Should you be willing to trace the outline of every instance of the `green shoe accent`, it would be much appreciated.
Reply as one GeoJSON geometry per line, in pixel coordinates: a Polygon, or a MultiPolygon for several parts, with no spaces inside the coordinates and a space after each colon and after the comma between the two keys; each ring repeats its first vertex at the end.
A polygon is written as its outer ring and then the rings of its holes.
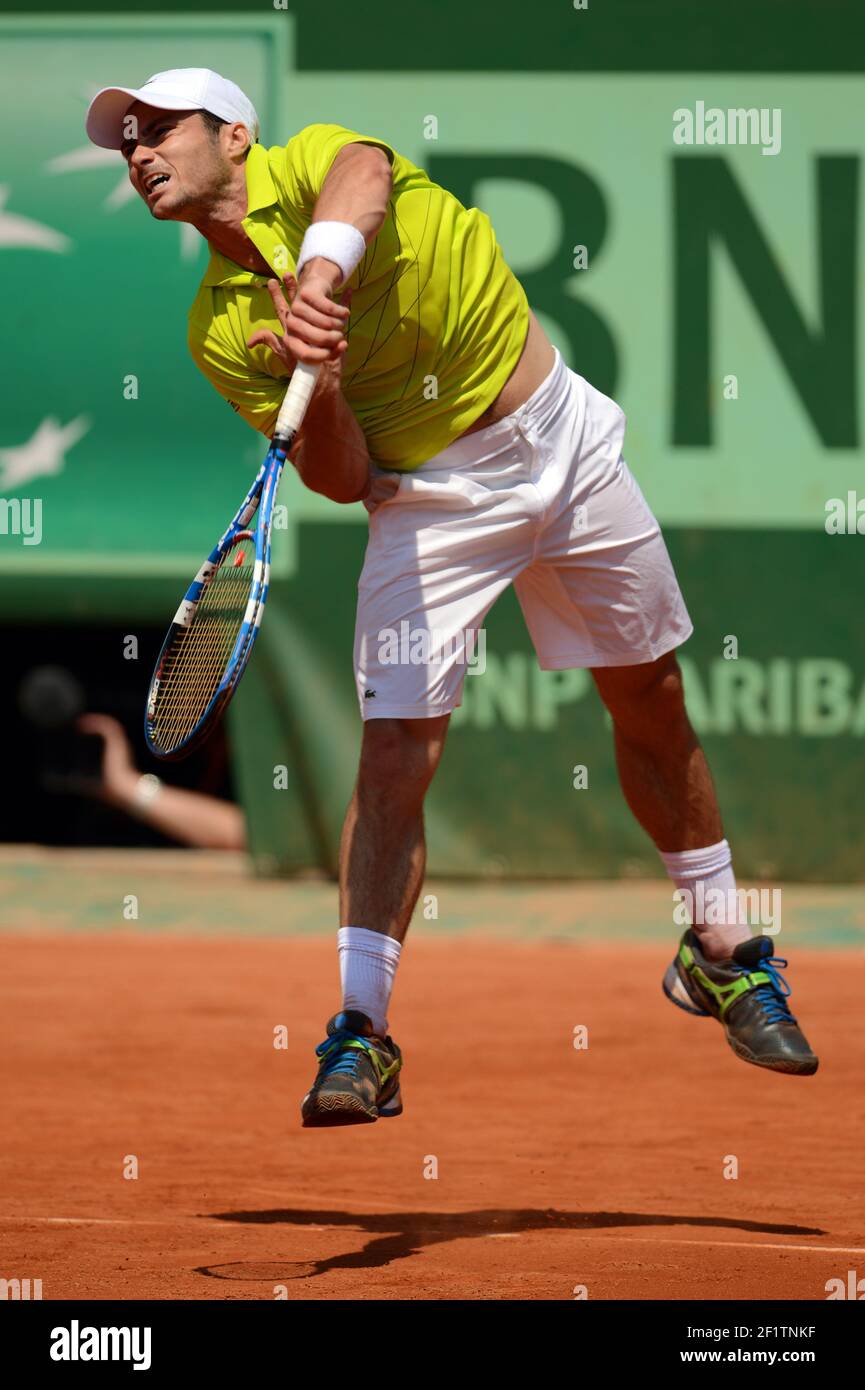
{"type": "Polygon", "coordinates": [[[397,1058],[389,1065],[385,1066],[382,1062],[379,1052],[373,1048],[367,1048],[368,1054],[372,1062],[381,1086],[393,1075],[400,1070],[402,1063],[401,1058],[397,1058]]]}
{"type": "Polygon", "coordinates": [[[379,1079],[379,1083],[383,1086],[385,1082],[401,1068],[402,1062],[401,1058],[397,1058],[388,1066],[384,1066],[376,1048],[361,1039],[334,1039],[333,1043],[322,1055],[322,1062],[336,1050],[343,1051],[349,1049],[359,1050],[365,1052],[369,1058],[379,1079]]]}
{"type": "MultiPolygon", "coordinates": [[[[723,1019],[733,1002],[744,994],[760,985],[772,983],[770,976],[762,970],[742,975],[728,985],[719,985],[710,979],[700,967],[692,964],[690,971],[693,979],[708,993],[714,998],[719,1009],[719,1018],[723,1019]]],[[[688,953],[693,963],[693,956],[689,949],[688,953]]]]}

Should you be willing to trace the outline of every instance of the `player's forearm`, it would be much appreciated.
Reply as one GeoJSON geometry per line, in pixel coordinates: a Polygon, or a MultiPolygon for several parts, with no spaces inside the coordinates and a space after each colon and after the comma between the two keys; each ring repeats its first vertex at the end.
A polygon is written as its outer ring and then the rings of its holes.
{"type": "MultiPolygon", "coordinates": [[[[392,187],[392,175],[386,158],[382,152],[369,147],[356,146],[343,151],[334,164],[324,183],[313,212],[312,223],[327,221],[348,223],[361,232],[367,246],[373,241],[384,222],[392,187]]],[[[332,297],[342,283],[342,274],[338,265],[322,256],[316,256],[305,262],[300,278],[301,285],[307,275],[323,276],[328,280],[332,297]]]]}
{"type": "Polygon", "coordinates": [[[138,791],[141,780],[137,775],[105,793],[106,800],[173,839],[197,847],[241,850],[246,847],[246,832],[243,814],[237,806],[214,797],[162,784],[153,796],[142,800],[138,791]]]}
{"type": "Polygon", "coordinates": [[[312,222],[329,221],[349,223],[360,231],[369,246],[384,222],[393,185],[391,168],[385,154],[377,147],[358,145],[348,146],[336,157],[324,182],[313,211],[312,222]]]}
{"type": "Polygon", "coordinates": [[[370,461],[365,437],[340,388],[338,369],[324,363],[297,439],[289,454],[304,484],[309,488],[339,503],[349,503],[361,500],[369,491],[370,461]]]}

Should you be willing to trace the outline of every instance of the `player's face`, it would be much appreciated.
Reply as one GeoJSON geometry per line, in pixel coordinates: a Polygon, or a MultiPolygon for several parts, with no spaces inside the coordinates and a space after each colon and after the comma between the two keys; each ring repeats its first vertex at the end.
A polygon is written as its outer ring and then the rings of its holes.
{"type": "Polygon", "coordinates": [[[130,181],[147,206],[152,216],[160,220],[187,220],[192,213],[206,207],[219,196],[230,174],[230,163],[222,153],[219,142],[210,135],[199,112],[164,111],[135,102],[127,114],[137,119],[137,137],[124,142],[121,151],[128,164],[130,181]]]}

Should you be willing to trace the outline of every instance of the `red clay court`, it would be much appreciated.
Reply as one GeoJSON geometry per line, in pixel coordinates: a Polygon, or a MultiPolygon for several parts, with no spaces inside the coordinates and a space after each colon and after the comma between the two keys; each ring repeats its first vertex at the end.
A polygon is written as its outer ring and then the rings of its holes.
{"type": "Polygon", "coordinates": [[[865,1267],[865,1225],[861,1189],[865,913],[858,889],[789,887],[777,952],[791,958],[792,1002],[822,1060],[813,1079],[764,1073],[735,1059],[713,1021],[690,1019],[663,1000],[659,981],[675,945],[666,884],[506,886],[432,883],[440,916],[412,927],[391,1010],[391,1028],[405,1055],[403,1117],[347,1130],[304,1131],[298,1105],[315,1071],[313,1049],[338,1001],[331,884],[249,880],[231,855],[2,850],[4,1053],[7,1073],[2,1178],[3,1277],[42,1278],[44,1299],[573,1299],[583,1286],[590,1299],[826,1299],[826,1281],[865,1267]],[[124,920],[124,899],[138,896],[139,920],[124,920]],[[574,1028],[588,1028],[588,1049],[574,1050],[574,1028]],[[134,1154],[139,1177],[124,1179],[124,1163],[134,1154]],[[287,1029],[287,1048],[273,1047],[279,1025],[287,1029]],[[739,1177],[723,1177],[734,1155],[739,1177]]]}

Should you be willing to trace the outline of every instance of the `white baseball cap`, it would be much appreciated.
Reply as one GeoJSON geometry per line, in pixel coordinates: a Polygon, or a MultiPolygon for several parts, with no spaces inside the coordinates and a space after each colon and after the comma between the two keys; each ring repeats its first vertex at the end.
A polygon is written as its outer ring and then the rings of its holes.
{"type": "Polygon", "coordinates": [[[122,121],[130,107],[136,100],[159,109],[185,111],[204,110],[226,121],[243,123],[249,131],[253,142],[257,141],[260,127],[255,108],[240,88],[233,82],[206,68],[184,68],[164,71],[151,76],[140,89],[111,87],[100,90],[90,104],[85,121],[87,134],[94,144],[111,149],[120,149],[126,137],[122,121]]]}

